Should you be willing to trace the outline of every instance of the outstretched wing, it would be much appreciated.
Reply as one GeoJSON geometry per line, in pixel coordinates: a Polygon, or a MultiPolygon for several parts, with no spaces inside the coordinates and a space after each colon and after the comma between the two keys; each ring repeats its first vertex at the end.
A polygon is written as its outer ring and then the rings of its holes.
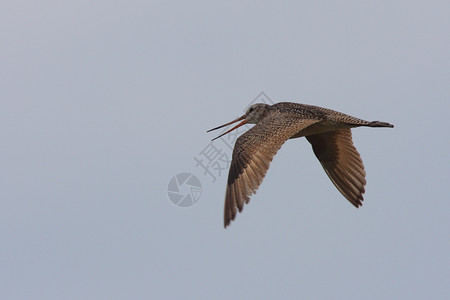
{"type": "Polygon", "coordinates": [[[306,136],[307,140],[311,143],[314,152],[325,171],[333,183],[346,199],[348,199],[354,206],[358,207],[362,205],[363,197],[362,195],[365,191],[364,187],[366,183],[364,167],[362,161],[358,152],[354,146],[352,141],[352,137],[350,129],[343,129],[325,133],[306,136]]]}
{"type": "Polygon", "coordinates": [[[307,127],[321,120],[303,119],[298,116],[299,115],[275,112],[261,121],[237,139],[234,147],[228,180],[225,199],[224,220],[224,225],[226,228],[235,217],[237,210],[242,211],[244,204],[249,202],[250,196],[256,192],[264,177],[274,156],[285,141],[295,134],[307,127]]]}

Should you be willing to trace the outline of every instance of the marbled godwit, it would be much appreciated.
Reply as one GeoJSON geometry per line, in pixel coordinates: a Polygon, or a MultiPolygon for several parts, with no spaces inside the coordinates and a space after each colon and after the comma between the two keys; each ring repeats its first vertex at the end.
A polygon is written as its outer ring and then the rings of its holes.
{"type": "Polygon", "coordinates": [[[258,104],[251,105],[243,116],[233,121],[208,131],[213,131],[241,120],[243,121],[215,139],[247,123],[257,124],[239,137],[236,141],[233,151],[225,197],[224,224],[226,228],[235,217],[237,210],[242,211],[244,204],[249,202],[250,196],[256,192],[264,177],[274,156],[286,140],[305,136],[312,146],[314,152],[328,176],[342,195],[356,207],[362,206],[364,187],[366,183],[364,167],[360,156],[352,142],[351,128],[363,126],[372,127],[395,127],[389,123],[377,121],[365,121],[333,110],[315,106],[285,102],[272,105],[258,104]]]}

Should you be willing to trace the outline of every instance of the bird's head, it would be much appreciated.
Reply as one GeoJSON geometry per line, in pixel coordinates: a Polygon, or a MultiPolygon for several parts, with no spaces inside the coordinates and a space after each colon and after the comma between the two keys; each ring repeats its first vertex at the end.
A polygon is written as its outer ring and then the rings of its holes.
{"type": "Polygon", "coordinates": [[[219,138],[233,130],[247,123],[251,124],[255,124],[257,123],[265,117],[270,107],[270,105],[262,103],[258,103],[250,106],[247,110],[244,115],[230,122],[218,127],[211,129],[206,132],[208,132],[219,129],[234,123],[243,120],[239,124],[224,133],[213,139],[214,140],[219,138]]]}
{"type": "Polygon", "coordinates": [[[262,103],[258,103],[250,106],[247,110],[243,117],[249,124],[255,124],[257,123],[265,117],[270,106],[270,105],[262,103]]]}

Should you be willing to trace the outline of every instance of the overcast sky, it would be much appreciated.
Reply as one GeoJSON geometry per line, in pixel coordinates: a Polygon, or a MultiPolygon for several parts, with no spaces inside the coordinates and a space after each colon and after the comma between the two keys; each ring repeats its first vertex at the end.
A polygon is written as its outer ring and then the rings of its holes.
{"type": "MultiPolygon", "coordinates": [[[[3,1],[0,7],[0,299],[444,299],[450,294],[450,122],[450,5],[448,1],[226,1],[18,1],[3,1]],[[364,205],[357,210],[337,191],[322,169],[305,138],[288,141],[276,155],[259,191],[226,231],[223,227],[223,207],[227,169],[220,172],[211,165],[207,174],[197,160],[206,163],[205,150],[214,145],[223,159],[231,155],[233,136],[210,143],[219,133],[205,133],[209,129],[234,119],[254,100],[287,101],[324,106],[364,119],[391,122],[396,128],[354,128],[353,139],[368,172],[364,205]],[[171,203],[168,194],[169,181],[177,174],[188,173],[202,185],[196,204],[183,208],[171,203]]],[[[181,185],[179,195],[188,195],[188,185],[181,185]]]]}

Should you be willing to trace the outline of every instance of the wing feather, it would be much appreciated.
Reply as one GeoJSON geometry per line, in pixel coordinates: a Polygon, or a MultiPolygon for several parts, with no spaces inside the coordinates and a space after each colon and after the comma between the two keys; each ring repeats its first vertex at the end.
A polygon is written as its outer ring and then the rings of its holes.
{"type": "Polygon", "coordinates": [[[303,119],[295,114],[279,113],[275,112],[261,121],[237,139],[233,152],[232,160],[229,172],[228,180],[225,199],[224,218],[224,224],[226,228],[235,217],[237,208],[241,212],[245,203],[250,202],[250,196],[255,193],[259,186],[262,182],[272,160],[274,156],[285,141],[305,128],[320,121],[316,119],[303,119]]]}
{"type": "Polygon", "coordinates": [[[366,183],[364,167],[360,156],[353,144],[350,129],[342,129],[334,131],[307,136],[306,137],[311,144],[314,152],[319,161],[332,182],[345,198],[349,200],[354,206],[358,207],[362,205],[363,195],[365,191],[364,187],[366,183]]]}

